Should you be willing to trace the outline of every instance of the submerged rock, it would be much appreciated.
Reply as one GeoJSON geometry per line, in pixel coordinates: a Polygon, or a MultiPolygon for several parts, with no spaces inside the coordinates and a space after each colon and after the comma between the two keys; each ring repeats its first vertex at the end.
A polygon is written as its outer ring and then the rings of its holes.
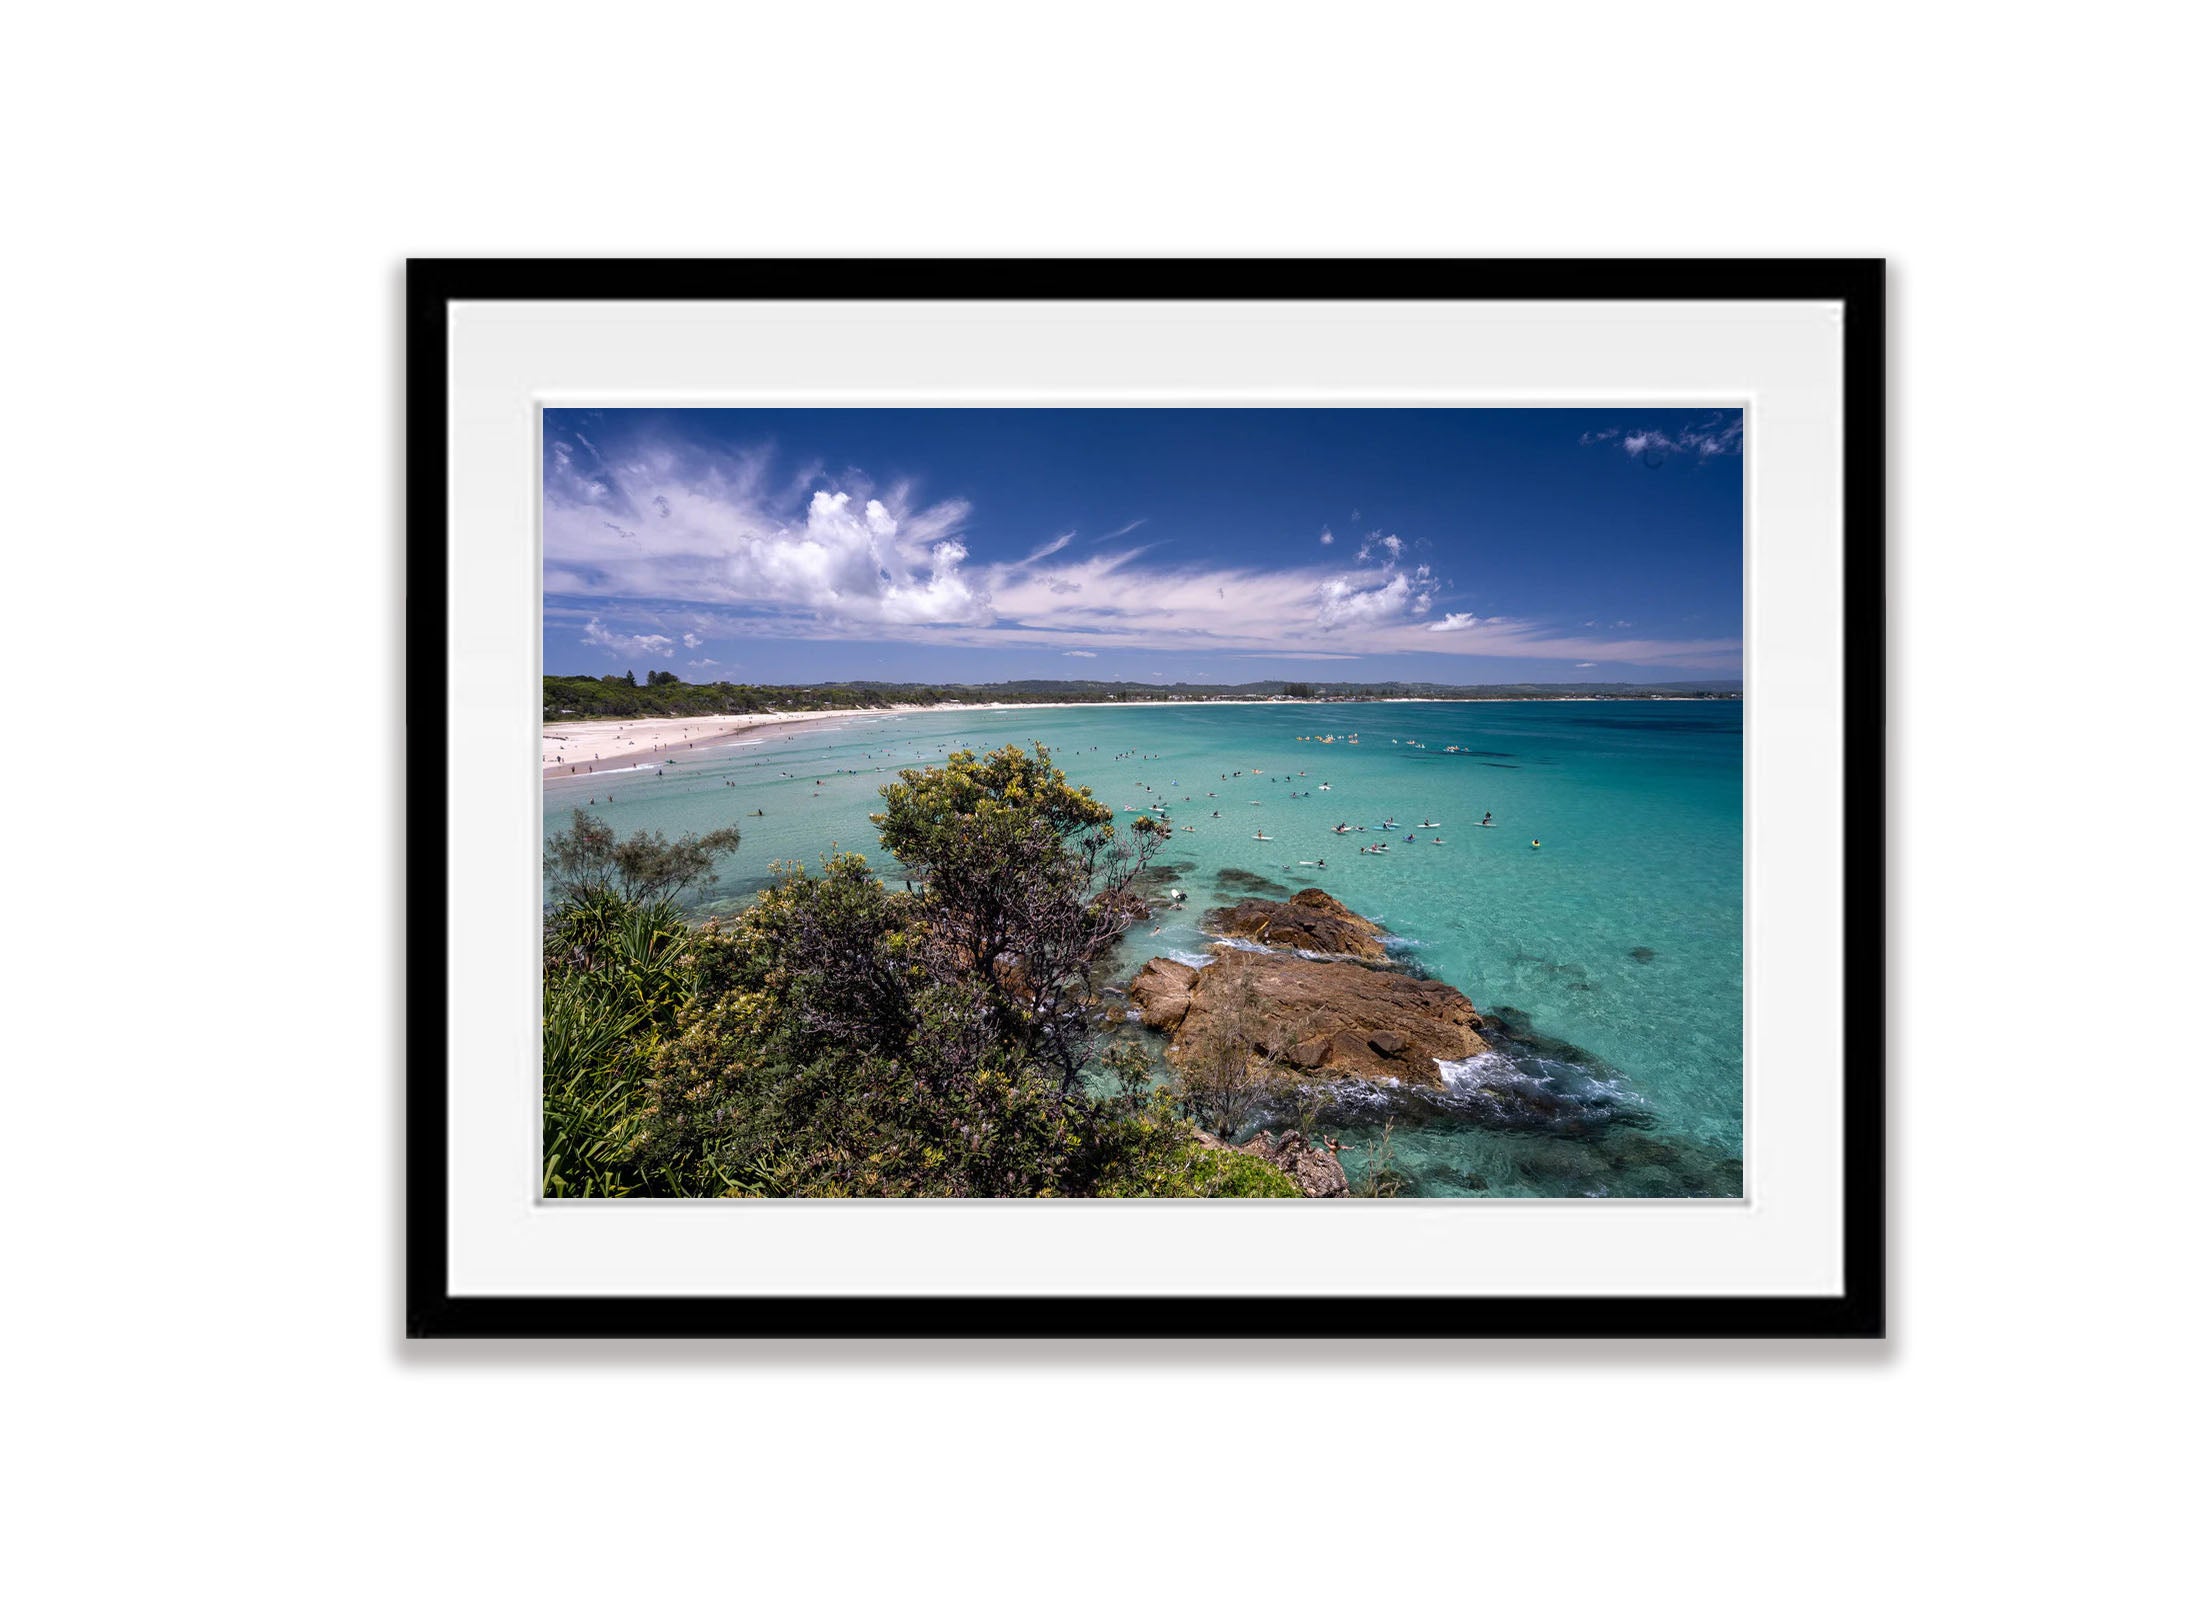
{"type": "Polygon", "coordinates": [[[1218,887],[1231,892],[1266,895],[1280,898],[1289,894],[1287,887],[1256,872],[1234,867],[1222,867],[1215,872],[1215,880],[1218,887]]]}

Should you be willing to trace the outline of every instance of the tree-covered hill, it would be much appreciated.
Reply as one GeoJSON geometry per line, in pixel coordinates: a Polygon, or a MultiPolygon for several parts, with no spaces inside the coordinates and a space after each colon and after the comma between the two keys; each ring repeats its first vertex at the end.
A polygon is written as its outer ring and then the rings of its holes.
{"type": "Polygon", "coordinates": [[[1614,683],[1530,683],[1455,685],[1415,682],[1352,683],[1269,680],[1234,685],[1130,683],[1100,680],[1014,680],[981,684],[916,684],[866,680],[798,685],[690,684],[667,672],[651,671],[639,683],[631,672],[601,677],[545,676],[543,707],[544,720],[693,716],[870,708],[897,704],[1193,702],[1250,699],[1280,699],[1343,702],[1405,698],[1487,700],[1592,697],[1616,699],[1685,698],[1739,699],[1742,685],[1736,680],[1642,684],[1614,683]]]}

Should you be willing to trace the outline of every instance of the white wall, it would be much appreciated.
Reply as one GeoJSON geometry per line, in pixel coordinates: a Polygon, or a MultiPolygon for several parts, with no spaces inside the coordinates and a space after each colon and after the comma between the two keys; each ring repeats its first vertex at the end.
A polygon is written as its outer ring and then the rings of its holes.
{"type": "Polygon", "coordinates": [[[2192,702],[2141,699],[2181,670],[2192,597],[2190,267],[2165,253],[2190,208],[2189,25],[2159,7],[1374,7],[462,6],[228,7],[36,9],[9,24],[6,407],[13,696],[10,1175],[12,1564],[44,1567],[24,1592],[653,1592],[685,1578],[731,1594],[887,1591],[1549,1593],[2137,1592],[2163,1547],[2191,1418],[2173,1302],[2191,1038],[2168,1015],[2190,969],[2191,813],[2162,789],[2192,702]],[[394,1149],[399,262],[407,253],[747,253],[1886,254],[1894,258],[1898,767],[1895,1339],[1873,1348],[406,1349],[396,1340],[394,1149]]]}

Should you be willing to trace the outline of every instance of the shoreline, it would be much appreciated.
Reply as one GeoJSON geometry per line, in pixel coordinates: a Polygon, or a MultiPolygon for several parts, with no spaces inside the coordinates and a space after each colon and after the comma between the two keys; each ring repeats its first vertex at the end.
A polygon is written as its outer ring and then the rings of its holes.
{"type": "MultiPolygon", "coordinates": [[[[603,775],[651,759],[732,744],[747,734],[857,717],[944,712],[996,712],[1147,707],[1321,705],[1343,710],[1353,706],[1403,704],[1596,703],[1610,696],[1382,697],[1340,702],[1278,701],[1268,699],[1176,701],[965,702],[926,705],[908,704],[812,711],[580,721],[541,725],[542,778],[603,775]],[[676,732],[691,736],[673,743],[659,736],[676,732]],[[586,753],[582,760],[558,760],[586,753]]],[[[1628,703],[1690,701],[1708,696],[1628,696],[1628,703]]]]}
{"type": "Polygon", "coordinates": [[[726,745],[753,733],[846,718],[945,708],[888,706],[787,713],[729,714],[679,718],[637,718],[622,722],[596,720],[544,725],[541,732],[543,779],[597,775],[656,758],[726,745]],[[689,737],[671,741],[675,732],[689,737]]]}

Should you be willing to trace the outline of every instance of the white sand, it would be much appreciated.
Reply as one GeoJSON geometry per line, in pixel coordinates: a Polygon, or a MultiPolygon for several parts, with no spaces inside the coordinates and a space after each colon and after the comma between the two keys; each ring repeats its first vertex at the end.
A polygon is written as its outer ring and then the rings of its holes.
{"type": "Polygon", "coordinates": [[[633,719],[626,721],[560,721],[542,726],[542,767],[546,777],[573,775],[654,761],[690,750],[728,743],[759,730],[770,730],[826,720],[921,708],[892,707],[808,712],[633,719]]]}
{"type": "Polygon", "coordinates": [[[748,736],[766,737],[773,731],[826,720],[920,712],[962,712],[1067,709],[1085,710],[1119,706],[1186,704],[1211,705],[1265,705],[1279,703],[1263,700],[1019,702],[972,702],[926,705],[903,704],[857,709],[777,713],[546,723],[542,730],[542,765],[545,778],[582,775],[655,762],[692,750],[731,743],[748,736]]]}

